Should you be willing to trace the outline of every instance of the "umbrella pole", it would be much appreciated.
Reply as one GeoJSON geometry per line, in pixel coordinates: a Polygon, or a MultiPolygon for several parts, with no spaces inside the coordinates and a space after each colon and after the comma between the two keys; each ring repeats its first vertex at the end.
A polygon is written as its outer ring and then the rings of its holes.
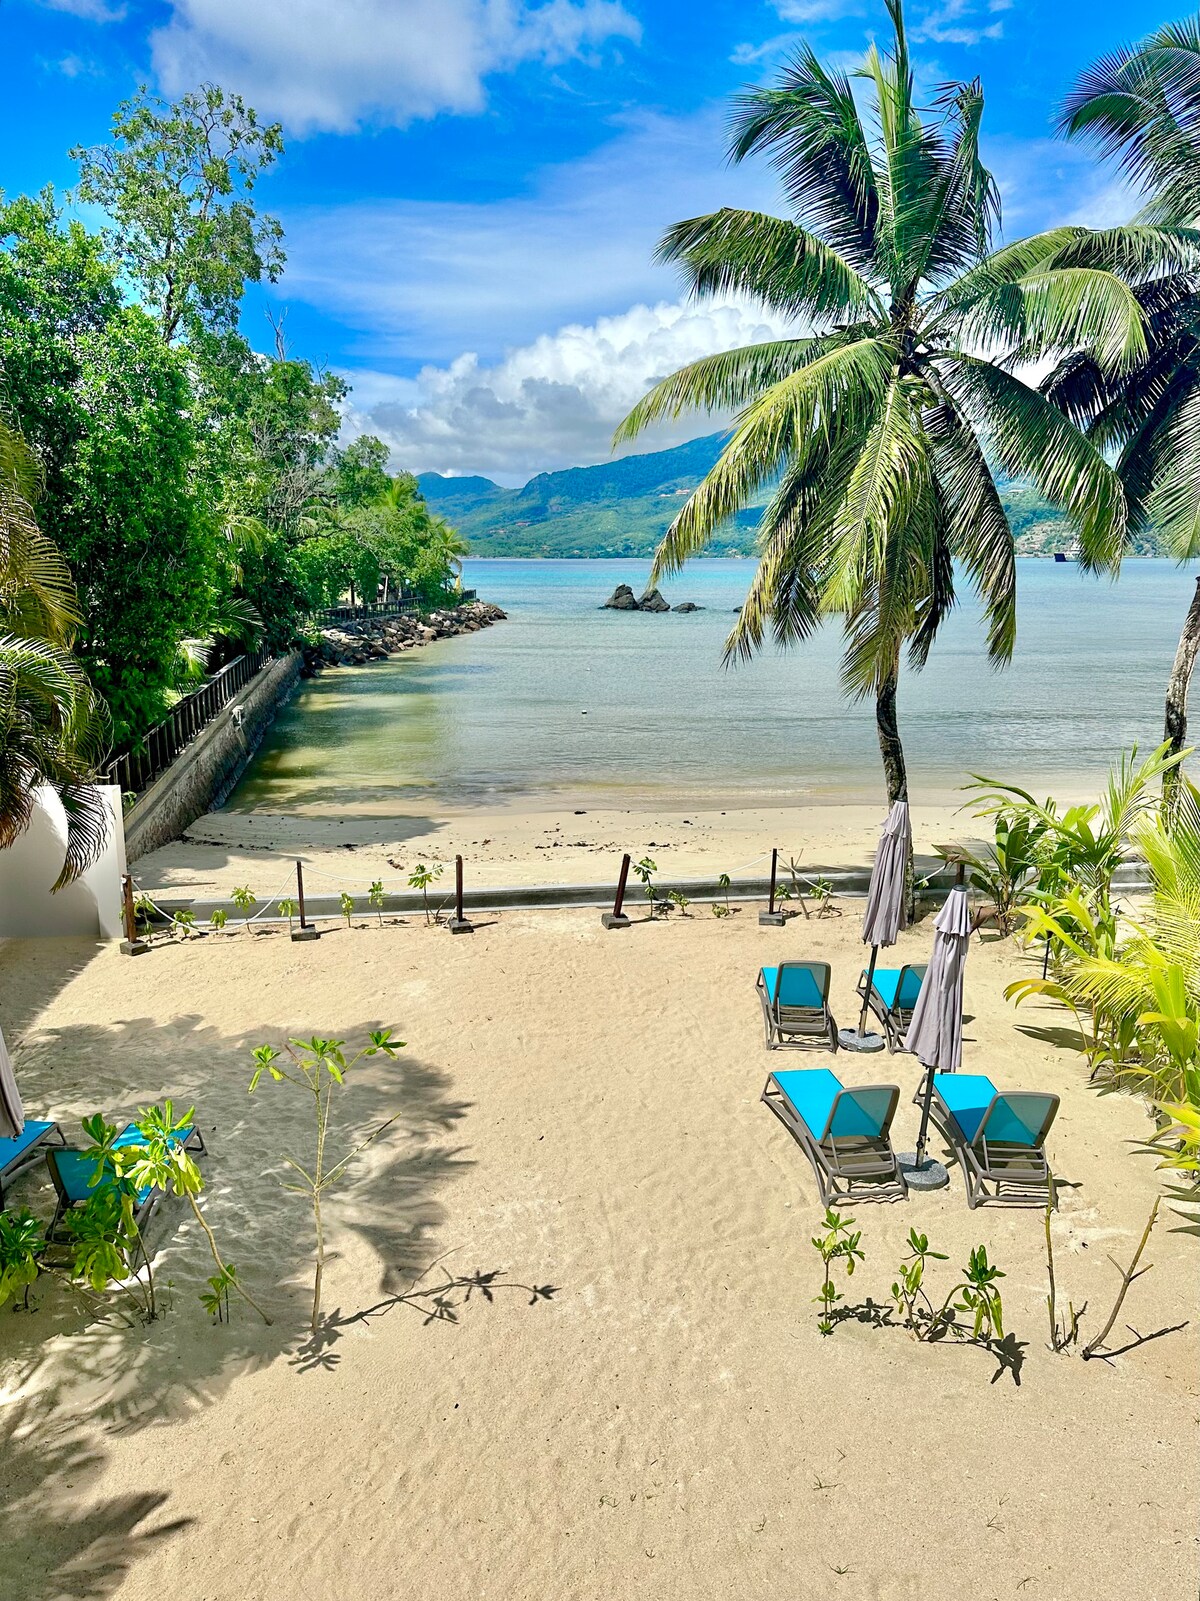
{"type": "Polygon", "coordinates": [[[868,968],[864,985],[863,1002],[858,1028],[859,1036],[866,1034],[869,1005],[869,1001],[875,973],[879,949],[878,945],[872,945],[868,968]]]}
{"type": "Polygon", "coordinates": [[[925,1161],[928,1132],[931,1111],[933,1066],[926,1066],[925,1071],[925,1080],[920,1129],[916,1149],[916,1167],[921,1168],[925,1161]]]}

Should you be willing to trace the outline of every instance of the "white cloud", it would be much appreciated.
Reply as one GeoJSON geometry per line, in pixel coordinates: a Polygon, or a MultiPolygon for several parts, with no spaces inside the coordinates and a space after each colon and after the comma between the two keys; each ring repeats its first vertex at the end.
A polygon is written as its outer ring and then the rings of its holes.
{"type": "Polygon", "coordinates": [[[1005,9],[1012,0],[1000,0],[1000,4],[976,5],[973,0],[946,0],[943,5],[921,18],[912,30],[914,40],[973,47],[984,40],[998,40],[1003,34],[1003,22],[986,23],[978,14],[982,9],[984,15],[1005,9]]]}
{"type": "MultiPolygon", "coordinates": [[[[443,366],[428,366],[412,381],[377,373],[349,373],[354,386],[346,429],[375,433],[391,444],[394,465],[412,470],[486,474],[506,483],[523,483],[536,472],[606,460],[615,426],[658,378],[701,356],[782,335],[790,330],[780,319],[739,303],[637,305],[622,314],[560,328],[508,353],[491,365],[470,352],[443,366]]],[[[631,448],[639,451],[666,447],[717,429],[725,419],[693,414],[657,429],[631,448]]]]}
{"type": "Polygon", "coordinates": [[[280,291],[285,299],[310,301],[357,332],[354,352],[369,366],[398,357],[446,361],[468,348],[493,361],[508,347],[530,342],[548,328],[624,310],[633,302],[671,299],[677,283],[673,270],[653,264],[655,246],[668,224],[730,204],[774,210],[777,185],[753,162],[732,170],[723,161],[723,112],[716,110],[685,119],[642,115],[613,140],[579,161],[543,169],[529,193],[487,203],[384,200],[284,214],[290,264],[280,291]]]}
{"type": "Polygon", "coordinates": [[[69,14],[88,20],[102,23],[120,21],[126,14],[126,6],[122,4],[115,4],[108,0],[38,0],[44,8],[69,14]]]}
{"type": "MultiPolygon", "coordinates": [[[[610,40],[638,41],[641,26],[619,0],[401,0],[172,0],[173,17],[151,36],[154,65],[164,89],[173,94],[209,78],[240,91],[264,114],[281,117],[294,132],[350,131],[363,122],[399,126],[444,112],[473,113],[484,107],[487,76],[528,63],[562,64],[610,40]]],[[[104,0],[56,0],[62,5],[102,5],[104,0]]]]}
{"type": "Polygon", "coordinates": [[[771,0],[774,8],[783,21],[804,24],[835,20],[851,15],[860,15],[864,9],[862,0],[771,0]]]}

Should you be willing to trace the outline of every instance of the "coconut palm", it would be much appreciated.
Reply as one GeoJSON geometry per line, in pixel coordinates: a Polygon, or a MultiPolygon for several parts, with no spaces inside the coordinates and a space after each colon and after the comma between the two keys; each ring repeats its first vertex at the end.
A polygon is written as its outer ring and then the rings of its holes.
{"type": "Polygon", "coordinates": [[[106,838],[109,813],[93,781],[107,742],[107,718],[85,674],[69,652],[80,615],[69,571],[57,549],[38,528],[33,508],[39,482],[36,460],[19,434],[0,420],[0,849],[11,844],[32,821],[37,786],[48,785],[57,791],[68,821],[67,854],[56,889],[78,875],[97,856],[106,838]]]}
{"type": "Polygon", "coordinates": [[[1102,569],[1119,562],[1126,526],[1122,485],[1098,448],[1001,357],[1061,356],[1083,346],[1117,372],[1145,358],[1144,318],[1133,287],[1193,258],[1193,247],[1169,228],[1061,229],[991,250],[1000,210],[996,187],[978,152],[984,95],[978,82],[945,85],[927,111],[917,107],[900,0],[887,0],[895,38],[888,55],[872,47],[859,74],[869,85],[871,116],[865,122],[846,75],[824,67],[807,47],[796,54],[774,87],[750,89],[736,103],[730,146],[732,160],[763,152],[776,166],[796,221],[731,209],[675,225],[660,243],[659,258],[679,264],[693,294],[747,295],[797,324],[796,335],[695,362],[656,385],[621,425],[619,441],[692,407],[736,412],[721,458],[672,523],[656,554],[652,584],[703,548],[721,524],[766,491],[757,571],[727,648],[727,659],[753,654],[769,629],[782,645],[805,639],[829,614],[845,619],[844,684],[855,697],[873,694],[889,799],[904,797],[908,783],[895,714],[902,649],[919,669],[955,599],[956,563],[980,595],[992,661],[1008,661],[1016,633],[1014,543],[991,464],[1033,481],[1077,526],[1086,565],[1102,569]]]}
{"type": "MultiPolygon", "coordinates": [[[[1128,493],[1131,532],[1156,528],[1179,561],[1200,555],[1200,273],[1180,270],[1138,291],[1147,329],[1147,355],[1121,373],[1108,372],[1080,353],[1063,362],[1042,388],[1115,459],[1128,493]]],[[[1105,57],[1083,75],[1064,108],[1060,126],[1068,136],[1090,140],[1150,197],[1140,216],[1149,222],[1193,227],[1200,218],[1200,18],[1162,28],[1138,46],[1105,57]]],[[[1164,737],[1176,752],[1186,743],[1188,687],[1200,647],[1200,584],[1198,580],[1180,637],[1167,691],[1164,737]]],[[[1164,785],[1169,798],[1179,783],[1179,769],[1171,768],[1164,785]]]]}

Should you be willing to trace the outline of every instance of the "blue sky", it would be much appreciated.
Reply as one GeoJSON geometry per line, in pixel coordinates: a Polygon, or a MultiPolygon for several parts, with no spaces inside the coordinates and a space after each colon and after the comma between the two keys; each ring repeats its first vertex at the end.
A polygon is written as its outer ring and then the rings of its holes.
{"type": "MultiPolygon", "coordinates": [[[[277,289],[248,296],[244,326],[253,343],[270,348],[267,301],[284,307],[292,352],[343,373],[353,386],[347,426],[375,431],[390,441],[396,466],[484,474],[512,484],[542,470],[605,459],[613,425],[653,378],[696,356],[777,330],[754,306],[682,304],[673,274],[650,261],[657,237],[668,223],[731,203],[780,210],[766,170],[724,166],[721,137],[728,96],[747,81],[763,81],[801,39],[848,66],[887,25],[879,0],[152,0],[8,0],[0,6],[4,69],[2,177],[7,194],[73,182],[70,145],[102,141],[114,106],[142,81],[174,95],[208,78],[235,89],[285,127],[286,156],[257,193],[287,229],[288,271],[277,289]]],[[[1185,12],[1183,6],[1120,8],[1109,0],[911,0],[907,14],[920,83],[980,75],[987,95],[986,154],[1001,184],[1010,237],[1066,220],[1100,224],[1127,214],[1132,202],[1112,173],[1053,137],[1054,108],[1079,71],[1099,54],[1185,12]]],[[[667,444],[706,430],[691,422],[656,436],[667,444]]]]}

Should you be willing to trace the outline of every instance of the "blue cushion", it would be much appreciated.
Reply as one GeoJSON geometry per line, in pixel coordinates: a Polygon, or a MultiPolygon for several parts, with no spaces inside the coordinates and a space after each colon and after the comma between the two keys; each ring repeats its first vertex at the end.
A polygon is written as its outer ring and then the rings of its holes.
{"type": "Polygon", "coordinates": [[[1022,1092],[1014,1099],[1003,1093],[993,1108],[983,1132],[986,1140],[1022,1145],[1036,1148],[1039,1144],[1039,1137],[1052,1109],[1053,1097],[1036,1093],[1022,1092]]]}
{"type": "Polygon", "coordinates": [[[886,1009],[890,1011],[898,1006],[905,1010],[910,1010],[915,1006],[921,987],[922,975],[907,967],[899,970],[876,970],[873,980],[873,987],[886,1009]],[[904,978],[903,989],[897,1001],[897,989],[902,973],[904,978]]]}
{"type": "Polygon", "coordinates": [[[785,1070],[772,1074],[773,1079],[817,1141],[828,1131],[833,1137],[877,1137],[883,1133],[892,1098],[890,1090],[870,1087],[860,1090],[846,1089],[828,1068],[785,1070]]]}
{"type": "Polygon", "coordinates": [[[26,1120],[22,1134],[15,1138],[0,1139],[0,1172],[4,1171],[27,1152],[55,1127],[52,1122],[26,1120]]]}
{"type": "Polygon", "coordinates": [[[932,1085],[961,1130],[968,1144],[974,1140],[987,1109],[997,1092],[990,1078],[984,1075],[957,1073],[935,1073],[932,1085]]]}
{"type": "Polygon", "coordinates": [[[762,968],[761,972],[768,1000],[781,1006],[822,1009],[824,1004],[821,988],[811,970],[805,967],[785,964],[778,997],[774,994],[778,970],[776,967],[762,968]]]}

